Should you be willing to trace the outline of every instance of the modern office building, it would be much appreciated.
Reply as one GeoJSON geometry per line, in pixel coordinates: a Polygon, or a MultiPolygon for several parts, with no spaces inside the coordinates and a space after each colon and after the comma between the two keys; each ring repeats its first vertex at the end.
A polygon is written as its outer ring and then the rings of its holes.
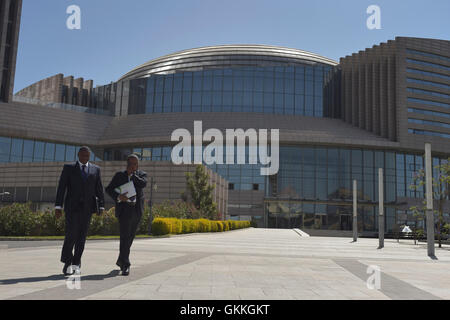
{"type": "Polygon", "coordinates": [[[91,98],[96,96],[92,95],[93,87],[93,80],[89,80],[85,81],[82,77],[76,79],[72,76],[64,77],[63,73],[44,79],[21,90],[15,94],[15,100],[30,103],[34,103],[38,104],[43,103],[47,105],[52,103],[58,106],[61,105],[91,107],[95,108],[95,99],[91,98]]]}
{"type": "Polygon", "coordinates": [[[12,100],[15,72],[20,24],[22,0],[2,0],[0,3],[0,65],[2,69],[0,73],[0,101],[4,102],[8,102],[12,100]]]}
{"type": "MultiPolygon", "coordinates": [[[[409,210],[411,206],[421,204],[424,197],[423,188],[415,191],[410,188],[415,173],[423,167],[424,143],[431,142],[433,152],[433,164],[438,165],[450,157],[450,41],[400,37],[343,58],[339,62],[301,50],[261,45],[230,45],[206,47],[181,51],[152,60],[132,70],[115,82],[91,89],[85,98],[79,98],[80,89],[85,90],[85,82],[81,80],[67,96],[72,97],[77,90],[77,99],[65,100],[59,89],[64,87],[64,76],[56,75],[60,82],[49,85],[55,101],[36,91],[41,84],[35,84],[17,94],[16,101],[0,104],[3,116],[0,121],[0,175],[9,166],[44,167],[46,162],[74,161],[74,146],[88,144],[94,151],[96,160],[106,165],[122,160],[131,152],[137,153],[147,165],[171,160],[171,151],[176,142],[171,141],[171,132],[182,127],[194,133],[194,120],[203,121],[203,131],[215,127],[225,133],[225,129],[280,129],[280,168],[277,174],[265,177],[260,174],[261,164],[212,164],[208,168],[225,179],[227,194],[221,198],[227,200],[226,212],[231,219],[254,220],[261,226],[275,228],[297,227],[308,230],[323,230],[329,233],[348,230],[352,227],[352,181],[357,179],[359,204],[358,219],[360,233],[371,235],[377,233],[378,193],[378,168],[384,168],[386,219],[386,230],[390,231],[401,224],[416,225],[416,219],[409,210]]],[[[0,190],[19,188],[0,180],[0,190]]],[[[21,169],[16,173],[31,178],[31,170],[21,169]]],[[[47,187],[47,200],[51,200],[51,185],[47,187]]],[[[22,196],[10,200],[24,200],[24,189],[20,189],[22,196]]],[[[448,200],[444,206],[446,213],[450,212],[448,200]]],[[[164,200],[167,190],[159,195],[164,200]]]]}

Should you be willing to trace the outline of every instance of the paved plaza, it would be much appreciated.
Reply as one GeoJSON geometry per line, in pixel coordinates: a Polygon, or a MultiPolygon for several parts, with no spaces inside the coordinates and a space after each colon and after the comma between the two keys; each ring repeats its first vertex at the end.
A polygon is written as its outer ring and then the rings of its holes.
{"type": "Polygon", "coordinates": [[[415,245],[409,240],[386,240],[384,249],[378,250],[378,239],[360,239],[355,243],[349,238],[304,237],[301,232],[290,229],[249,229],[220,233],[196,234],[159,238],[134,240],[131,256],[132,267],[130,276],[123,278],[115,264],[119,244],[118,240],[98,241],[88,241],[83,255],[81,281],[74,278],[68,283],[61,273],[62,265],[59,260],[62,241],[0,241],[0,299],[121,299],[256,300],[279,299],[287,300],[336,299],[450,299],[450,245],[436,251],[437,259],[430,259],[426,253],[426,244],[415,245]],[[377,284],[373,273],[367,273],[369,265],[373,269],[379,268],[379,287],[369,288],[367,279],[372,276],[371,285],[377,284]]]}

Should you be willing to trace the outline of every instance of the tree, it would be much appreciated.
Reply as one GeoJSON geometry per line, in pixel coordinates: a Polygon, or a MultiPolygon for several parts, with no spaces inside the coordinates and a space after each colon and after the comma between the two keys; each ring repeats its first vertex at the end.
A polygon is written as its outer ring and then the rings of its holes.
{"type": "Polygon", "coordinates": [[[212,220],[216,220],[218,217],[218,212],[217,205],[213,199],[213,191],[216,186],[208,184],[210,178],[203,165],[197,165],[196,168],[195,173],[186,173],[187,185],[188,191],[188,195],[185,193],[182,194],[182,199],[187,202],[191,202],[195,207],[201,213],[202,217],[212,220]]]}
{"type": "MultiPolygon", "coordinates": [[[[434,167],[438,177],[433,177],[432,181],[433,189],[433,199],[437,200],[438,206],[437,210],[434,210],[434,214],[437,216],[438,226],[438,236],[439,248],[442,248],[442,233],[445,229],[444,224],[443,212],[444,208],[444,201],[449,200],[450,192],[450,157],[447,161],[440,165],[434,167]]],[[[412,184],[410,185],[410,189],[417,190],[425,187],[425,172],[422,168],[414,175],[412,184]]],[[[427,202],[424,199],[423,203],[423,207],[419,207],[415,206],[410,208],[414,213],[415,216],[420,220],[424,219],[425,215],[427,202]]]]}

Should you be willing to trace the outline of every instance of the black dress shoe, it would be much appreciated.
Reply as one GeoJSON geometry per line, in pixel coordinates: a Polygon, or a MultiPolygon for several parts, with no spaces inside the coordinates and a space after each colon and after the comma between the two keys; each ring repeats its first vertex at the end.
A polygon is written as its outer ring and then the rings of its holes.
{"type": "Polygon", "coordinates": [[[74,271],[72,267],[71,266],[73,264],[69,263],[65,263],[64,267],[63,268],[63,273],[65,276],[72,275],[73,275],[74,271]],[[70,270],[69,268],[70,267],[70,270]]]}
{"type": "Polygon", "coordinates": [[[125,267],[121,269],[122,271],[122,275],[124,276],[128,276],[130,272],[130,267],[128,266],[129,267],[125,267]]]}

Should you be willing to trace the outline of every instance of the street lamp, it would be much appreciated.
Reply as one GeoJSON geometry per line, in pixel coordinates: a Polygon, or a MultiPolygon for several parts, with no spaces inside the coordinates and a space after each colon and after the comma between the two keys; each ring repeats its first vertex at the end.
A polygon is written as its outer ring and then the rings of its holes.
{"type": "Polygon", "coordinates": [[[153,191],[157,191],[157,185],[154,181],[153,177],[151,177],[150,180],[150,189],[149,208],[149,220],[148,231],[148,235],[151,235],[152,230],[151,229],[153,219],[152,212],[153,198],[152,200],[153,195],[153,191]]]}

